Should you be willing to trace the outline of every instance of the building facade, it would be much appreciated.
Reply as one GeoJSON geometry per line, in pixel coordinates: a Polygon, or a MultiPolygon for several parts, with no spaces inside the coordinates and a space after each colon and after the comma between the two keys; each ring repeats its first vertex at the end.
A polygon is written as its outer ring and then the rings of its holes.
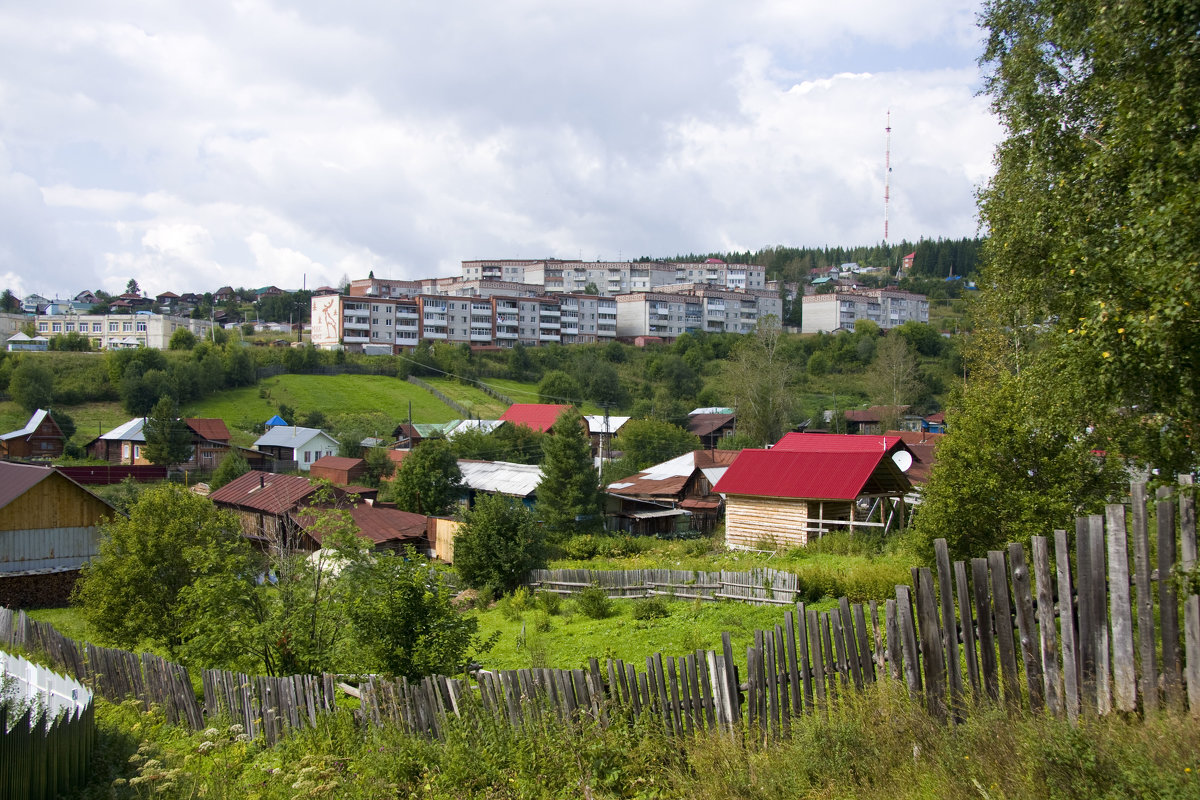
{"type": "Polygon", "coordinates": [[[42,315],[28,318],[28,322],[33,322],[39,335],[51,338],[55,336],[76,333],[89,339],[95,349],[117,349],[143,346],[158,349],[167,349],[172,335],[181,328],[190,330],[199,340],[212,335],[213,323],[207,320],[145,312],[130,314],[70,314],[42,315]]]}
{"type": "Polygon", "coordinates": [[[543,260],[487,260],[462,262],[463,280],[497,280],[542,286],[547,293],[583,293],[589,284],[594,285],[600,294],[611,296],[631,292],[644,291],[671,284],[692,283],[748,290],[766,290],[765,268],[757,265],[730,264],[714,259],[701,263],[667,262],[614,262],[547,259],[543,260]]]}
{"type": "Polygon", "coordinates": [[[896,289],[870,289],[853,291],[841,291],[824,294],[806,295],[802,301],[803,305],[801,333],[828,332],[853,329],[855,321],[867,319],[879,325],[881,329],[888,330],[909,321],[929,323],[929,304],[926,296],[896,289]]]}

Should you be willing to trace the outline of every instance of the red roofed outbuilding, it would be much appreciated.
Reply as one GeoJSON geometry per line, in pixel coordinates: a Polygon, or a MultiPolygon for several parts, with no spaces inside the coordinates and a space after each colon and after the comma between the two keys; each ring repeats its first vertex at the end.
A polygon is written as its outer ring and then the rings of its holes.
{"type": "Polygon", "coordinates": [[[535,431],[544,433],[548,431],[562,414],[572,407],[566,404],[512,404],[499,419],[515,425],[523,425],[535,431]]]}
{"type": "Polygon", "coordinates": [[[726,497],[726,544],[733,548],[758,549],[762,541],[777,546],[805,546],[810,536],[840,530],[889,529],[894,525],[902,525],[906,516],[904,497],[913,487],[904,472],[913,455],[899,437],[830,435],[822,434],[788,434],[770,450],[744,449],[713,489],[726,497]]]}

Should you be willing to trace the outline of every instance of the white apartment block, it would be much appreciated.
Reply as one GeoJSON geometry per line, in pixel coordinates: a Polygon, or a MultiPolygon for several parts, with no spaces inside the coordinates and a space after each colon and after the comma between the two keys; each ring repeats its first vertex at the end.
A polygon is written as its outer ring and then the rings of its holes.
{"type": "Polygon", "coordinates": [[[615,299],[591,296],[514,296],[436,295],[420,294],[413,297],[393,297],[325,295],[312,298],[312,343],[318,348],[374,352],[397,352],[415,347],[421,340],[467,343],[473,346],[511,347],[518,341],[530,347],[553,343],[570,344],[613,340],[616,336],[617,305],[615,299]]]}
{"type": "Polygon", "coordinates": [[[749,333],[754,330],[760,320],[771,315],[780,318],[782,314],[782,301],[769,291],[737,291],[700,284],[685,283],[660,287],[657,291],[630,293],[616,297],[618,307],[617,332],[620,337],[655,336],[672,339],[684,333],[703,332],[749,333]]]}
{"type": "Polygon", "coordinates": [[[462,261],[463,281],[494,280],[543,286],[546,293],[583,293],[589,284],[594,284],[601,294],[611,296],[631,292],[644,291],[671,284],[693,283],[749,290],[766,288],[765,268],[757,265],[729,264],[713,260],[703,263],[657,262],[595,262],[550,259],[546,260],[516,260],[462,261]]]}
{"type": "Polygon", "coordinates": [[[860,319],[870,320],[878,324],[881,329],[887,330],[909,321],[929,323],[929,305],[926,296],[894,289],[871,289],[808,295],[803,297],[801,333],[828,332],[853,329],[855,322],[860,319]]]}
{"type": "Polygon", "coordinates": [[[213,323],[207,320],[145,312],[131,314],[78,314],[42,315],[26,318],[35,323],[38,334],[49,338],[70,333],[75,333],[90,339],[93,347],[99,349],[117,349],[143,346],[158,349],[167,349],[172,335],[180,328],[189,329],[199,340],[212,335],[213,323]]]}

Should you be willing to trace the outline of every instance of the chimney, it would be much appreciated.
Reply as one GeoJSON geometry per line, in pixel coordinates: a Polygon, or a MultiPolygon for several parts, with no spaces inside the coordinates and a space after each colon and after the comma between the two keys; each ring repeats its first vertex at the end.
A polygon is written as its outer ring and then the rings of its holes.
{"type": "Polygon", "coordinates": [[[260,489],[265,487],[265,476],[261,471],[260,474],[260,489]]]}

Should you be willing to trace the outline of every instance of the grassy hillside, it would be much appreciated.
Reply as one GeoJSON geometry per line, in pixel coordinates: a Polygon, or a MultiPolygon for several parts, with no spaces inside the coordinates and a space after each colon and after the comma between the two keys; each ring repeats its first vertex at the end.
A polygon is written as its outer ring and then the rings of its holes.
{"type": "Polygon", "coordinates": [[[467,408],[478,417],[482,419],[498,419],[507,408],[507,404],[487,394],[475,386],[467,385],[451,378],[437,378],[431,377],[422,379],[467,408]]]}
{"type": "Polygon", "coordinates": [[[200,401],[189,403],[183,410],[187,416],[224,418],[238,444],[249,444],[255,437],[250,433],[254,425],[270,418],[282,403],[301,413],[320,411],[329,417],[341,414],[382,413],[399,422],[407,417],[410,401],[415,422],[444,422],[458,417],[457,413],[426,391],[406,382],[388,376],[352,375],[327,376],[286,374],[261,381],[257,386],[216,393],[200,401]]]}

